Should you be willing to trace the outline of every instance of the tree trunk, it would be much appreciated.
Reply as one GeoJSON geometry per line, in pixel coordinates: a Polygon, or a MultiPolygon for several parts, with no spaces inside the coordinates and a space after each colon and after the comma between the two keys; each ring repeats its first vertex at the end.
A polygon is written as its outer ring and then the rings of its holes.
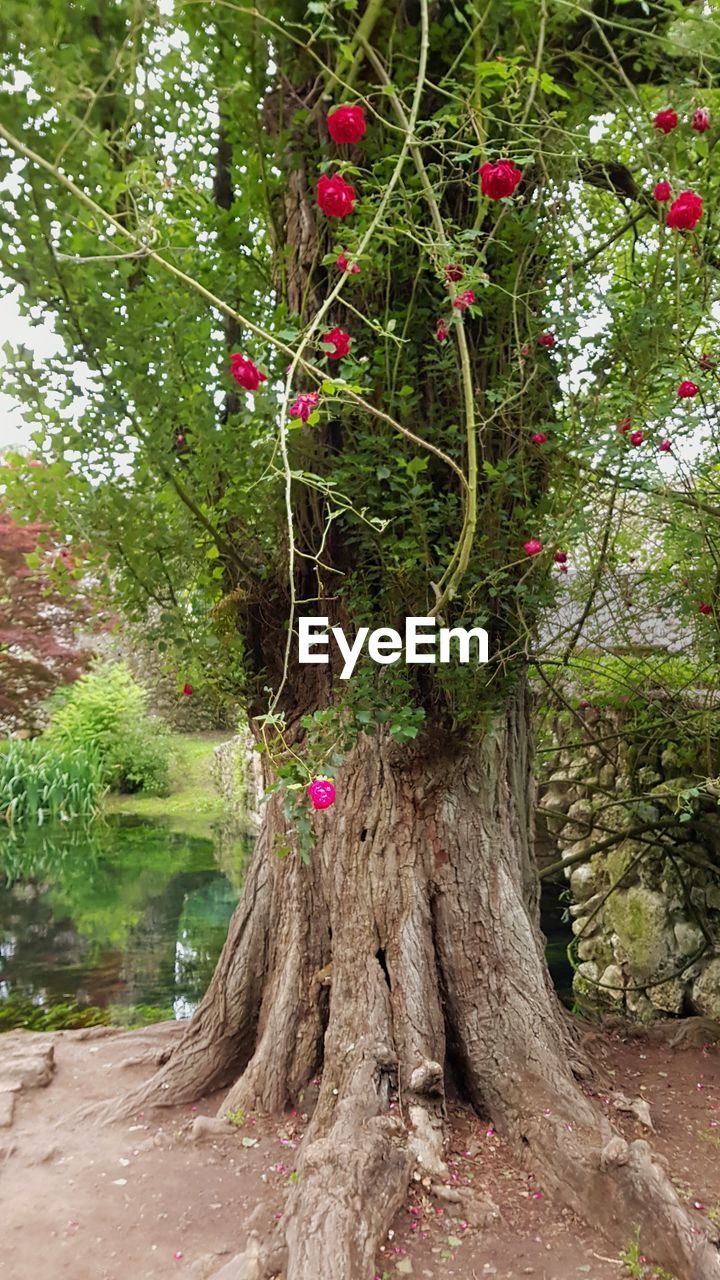
{"type": "Polygon", "coordinates": [[[532,804],[527,693],[521,688],[472,752],[436,736],[430,753],[363,737],[341,771],[336,807],[315,815],[317,841],[309,866],[272,852],[282,821],[276,797],[270,801],[245,889],[210,988],[177,1047],[153,1078],[112,1112],[125,1114],[143,1104],[177,1103],[234,1079],[221,1108],[276,1111],[297,1095],[316,1071],[323,1070],[319,1098],[298,1159],[298,1177],[273,1239],[249,1249],[238,1275],[306,1280],[326,1274],[332,1257],[334,1280],[369,1280],[378,1246],[403,1198],[416,1163],[434,1180],[444,1178],[445,1083],[451,1069],[460,1090],[509,1137],[545,1187],[622,1246],[639,1226],[644,1249],[684,1280],[720,1278],[717,1250],[695,1229],[645,1142],[624,1143],[585,1097],[572,1075],[572,1040],[549,980],[538,922],[537,889],[529,838],[532,804]]]}

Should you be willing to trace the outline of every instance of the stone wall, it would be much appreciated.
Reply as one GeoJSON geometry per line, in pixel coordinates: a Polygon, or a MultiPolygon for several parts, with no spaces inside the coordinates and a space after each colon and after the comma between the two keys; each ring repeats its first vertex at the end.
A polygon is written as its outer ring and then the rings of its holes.
{"type": "Polygon", "coordinates": [[[262,762],[254,747],[254,741],[249,729],[243,729],[237,735],[215,748],[213,766],[213,779],[226,804],[229,816],[236,829],[254,832],[260,827],[263,790],[262,762]]]}
{"type": "Polygon", "coordinates": [[[627,717],[615,707],[596,707],[584,703],[575,716],[557,715],[548,742],[559,748],[542,774],[539,792],[540,845],[546,865],[553,855],[566,865],[557,873],[568,881],[576,960],[574,988],[578,1001],[586,1006],[614,1008],[642,1020],[664,1015],[704,1014],[720,1019],[720,810],[711,786],[698,785],[698,774],[710,762],[698,752],[690,773],[687,743],[663,742],[651,733],[647,742],[627,732],[627,717]],[[682,795],[694,786],[697,796],[682,795]]]}

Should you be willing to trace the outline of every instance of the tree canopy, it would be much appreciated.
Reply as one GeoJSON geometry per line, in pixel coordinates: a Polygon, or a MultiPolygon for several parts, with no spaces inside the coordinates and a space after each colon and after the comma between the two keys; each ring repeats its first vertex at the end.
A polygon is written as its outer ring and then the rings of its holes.
{"type": "MultiPolygon", "coordinates": [[[[712,440],[715,361],[711,354],[718,272],[712,78],[720,45],[715,5],[526,3],[384,6],[318,2],[306,7],[93,2],[82,5],[9,3],[4,15],[3,270],[32,316],[51,316],[66,353],[37,367],[23,349],[12,353],[12,377],[49,464],[36,478],[37,511],[80,533],[109,562],[126,606],[161,602],[167,642],[198,655],[201,669],[230,664],[261,706],[268,685],[273,704],[287,671],[284,639],[298,610],[335,611],[357,624],[431,612],[490,629],[495,654],[484,680],[442,667],[418,684],[396,667],[382,671],[383,702],[469,721],[532,651],[535,620],[562,571],[553,553],[609,554],[622,513],[653,502],[665,521],[693,520],[681,498],[714,488],[714,462],[697,449],[699,431],[712,440]],[[325,123],[332,108],[352,102],[367,126],[356,143],[334,142],[325,123]],[[352,184],[358,201],[340,217],[318,206],[316,181],[352,184]],[[252,394],[232,382],[229,355],[238,351],[268,376],[252,394]],[[522,177],[506,191],[491,180],[505,163],[522,177]],[[323,337],[335,329],[349,336],[340,359],[323,337]],[[684,216],[689,191],[701,199],[684,216]],[[677,397],[689,381],[698,394],[677,397]]],[[[687,610],[715,591],[707,560],[692,566],[687,610]]]]}

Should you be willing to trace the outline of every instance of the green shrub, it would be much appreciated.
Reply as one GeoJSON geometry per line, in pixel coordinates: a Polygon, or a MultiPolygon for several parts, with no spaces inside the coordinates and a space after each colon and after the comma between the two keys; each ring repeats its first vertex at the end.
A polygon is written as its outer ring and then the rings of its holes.
{"type": "Polygon", "coordinates": [[[93,817],[97,812],[103,788],[102,770],[97,755],[91,748],[79,747],[62,752],[58,746],[50,746],[41,739],[10,741],[0,755],[0,814],[8,825],[31,821],[40,825],[51,819],[67,820],[93,817]]]}
{"type": "Polygon", "coordinates": [[[68,746],[85,746],[97,753],[105,784],[116,791],[162,793],[169,788],[169,745],[167,731],[162,723],[147,713],[147,695],[123,664],[99,667],[84,675],[59,697],[55,697],[50,704],[51,723],[43,738],[50,744],[65,750],[68,746]]]}

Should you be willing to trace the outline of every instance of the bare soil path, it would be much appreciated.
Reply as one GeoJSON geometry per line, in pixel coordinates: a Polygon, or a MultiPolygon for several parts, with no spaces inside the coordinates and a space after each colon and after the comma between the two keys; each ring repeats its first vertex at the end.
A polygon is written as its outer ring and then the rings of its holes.
{"type": "MultiPolygon", "coordinates": [[[[313,1099],[310,1093],[298,1110],[272,1122],[249,1116],[223,1134],[200,1120],[216,1116],[222,1095],[209,1096],[199,1103],[136,1116],[107,1128],[78,1122],[73,1113],[87,1103],[104,1101],[150,1074],[156,1053],[177,1033],[177,1023],[130,1033],[101,1029],[40,1035],[18,1032],[0,1037],[0,1275],[3,1280],[157,1280],[161,1277],[212,1277],[243,1248],[254,1224],[263,1229],[280,1210],[313,1099]]],[[[596,1235],[554,1204],[531,1172],[518,1166],[491,1125],[460,1106],[453,1107],[449,1188],[471,1185],[500,1213],[483,1225],[463,1221],[451,1201],[440,1203],[418,1180],[378,1259],[377,1277],[416,1276],[428,1280],[534,1277],[538,1280],[611,1280],[632,1274],[596,1235]]],[[[593,1036],[592,1055],[597,1074],[589,1090],[598,1096],[628,1139],[648,1135],[640,1118],[616,1108],[617,1097],[646,1100],[654,1128],[652,1143],[666,1158],[682,1198],[700,1220],[720,1218],[720,1052],[710,1045],[672,1049],[667,1042],[613,1031],[593,1036]]],[[[332,1258],[328,1258],[326,1276],[307,1280],[333,1280],[332,1258]]],[[[643,1252],[628,1239],[629,1258],[643,1252]]]]}

